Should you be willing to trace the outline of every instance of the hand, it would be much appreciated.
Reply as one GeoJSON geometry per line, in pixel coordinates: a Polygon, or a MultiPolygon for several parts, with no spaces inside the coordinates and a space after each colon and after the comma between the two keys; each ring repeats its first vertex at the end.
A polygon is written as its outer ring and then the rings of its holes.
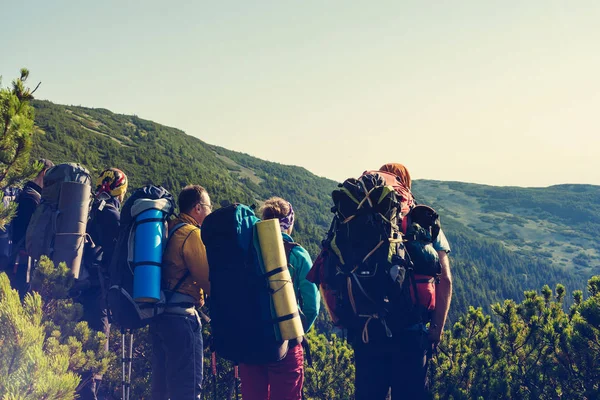
{"type": "Polygon", "coordinates": [[[437,325],[433,324],[431,324],[430,328],[429,326],[428,337],[429,339],[432,344],[437,345],[441,340],[441,339],[443,332],[437,325]]]}

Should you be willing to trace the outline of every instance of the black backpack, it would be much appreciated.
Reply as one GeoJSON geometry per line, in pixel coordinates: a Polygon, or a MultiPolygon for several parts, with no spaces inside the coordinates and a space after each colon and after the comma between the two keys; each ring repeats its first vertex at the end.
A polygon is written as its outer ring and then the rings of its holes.
{"type": "MultiPolygon", "coordinates": [[[[357,179],[351,178],[342,183],[332,194],[334,216],[330,230],[323,244],[324,251],[317,261],[321,264],[321,284],[328,307],[336,324],[362,336],[363,342],[369,342],[369,324],[382,324],[377,330],[383,330],[388,337],[392,337],[393,333],[427,320],[429,311],[420,306],[418,296],[421,291],[421,274],[434,276],[439,273],[439,259],[435,270],[423,268],[420,257],[414,264],[411,255],[419,256],[428,244],[427,250],[433,249],[430,242],[408,241],[402,229],[403,225],[410,227],[409,234],[416,237],[420,220],[425,226],[423,213],[416,213],[414,223],[403,219],[401,212],[401,198],[392,186],[387,185],[385,178],[376,173],[368,173],[357,179]]],[[[426,276],[427,284],[434,282],[426,276]]]]}
{"type": "Polygon", "coordinates": [[[286,355],[290,342],[278,339],[277,321],[272,317],[272,300],[267,275],[261,270],[260,250],[255,232],[255,224],[259,221],[251,208],[240,204],[234,204],[214,211],[206,217],[202,225],[201,236],[206,249],[210,273],[211,294],[209,304],[214,349],[222,357],[231,361],[249,364],[261,364],[282,360],[286,355]]]}
{"type": "MultiPolygon", "coordinates": [[[[100,243],[95,242],[97,238],[101,237],[100,221],[98,219],[98,214],[102,212],[104,209],[111,208],[120,213],[119,209],[106,201],[111,200],[111,195],[105,192],[103,192],[94,197],[88,218],[86,230],[90,237],[85,246],[84,257],[86,268],[89,268],[93,264],[99,265],[103,254],[103,249],[100,243]]],[[[109,271],[103,271],[105,274],[109,271]]],[[[114,235],[118,235],[117,231],[114,235]]]]}
{"type": "Polygon", "coordinates": [[[431,207],[424,205],[415,205],[403,219],[402,224],[406,249],[410,258],[411,266],[416,274],[434,277],[438,277],[441,273],[441,267],[438,254],[433,245],[436,242],[441,230],[441,226],[439,214],[431,207]]]}

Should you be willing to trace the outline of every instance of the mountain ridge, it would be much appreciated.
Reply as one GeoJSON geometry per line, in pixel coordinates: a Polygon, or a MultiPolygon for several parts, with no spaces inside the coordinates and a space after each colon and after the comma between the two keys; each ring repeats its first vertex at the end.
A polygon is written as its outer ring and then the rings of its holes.
{"type": "MultiPolygon", "coordinates": [[[[463,312],[470,305],[489,307],[490,303],[509,298],[521,298],[524,289],[538,289],[545,284],[565,283],[570,290],[583,289],[587,278],[594,273],[600,273],[600,254],[590,245],[595,233],[600,233],[600,186],[581,184],[563,184],[540,188],[502,187],[472,183],[418,179],[414,181],[413,190],[418,200],[437,208],[453,248],[452,257],[453,271],[456,278],[453,312],[463,312]],[[523,207],[511,208],[506,205],[518,204],[523,207]],[[540,239],[535,237],[536,230],[541,233],[540,239]]],[[[207,188],[215,204],[223,205],[235,201],[249,204],[258,203],[273,195],[283,196],[294,204],[298,217],[294,236],[314,257],[331,221],[331,192],[339,182],[314,175],[304,167],[292,166],[259,159],[250,155],[209,144],[176,128],[167,127],[138,117],[112,113],[108,110],[54,104],[48,101],[35,101],[36,123],[45,133],[36,137],[32,152],[33,157],[47,157],[55,162],[78,161],[95,173],[108,166],[120,167],[129,175],[131,188],[152,182],[164,186],[175,194],[187,183],[199,183],[207,188]]]]}

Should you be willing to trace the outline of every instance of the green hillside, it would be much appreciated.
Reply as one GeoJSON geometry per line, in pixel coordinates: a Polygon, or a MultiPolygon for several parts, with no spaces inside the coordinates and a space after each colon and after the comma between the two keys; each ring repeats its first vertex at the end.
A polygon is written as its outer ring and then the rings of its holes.
{"type": "Polygon", "coordinates": [[[56,162],[78,161],[96,174],[108,166],[115,166],[122,169],[129,177],[131,188],[150,183],[164,186],[175,194],[188,183],[198,183],[206,187],[214,203],[237,202],[255,204],[273,195],[279,195],[292,201],[298,215],[295,238],[304,244],[312,254],[318,253],[318,245],[329,224],[328,205],[330,191],[335,187],[335,182],[315,176],[303,168],[287,166],[264,161],[245,155],[207,144],[174,128],[167,127],[137,117],[115,114],[107,110],[57,105],[47,101],[35,101],[36,123],[46,134],[37,137],[33,150],[33,156],[47,157],[56,162]]]}
{"type": "MultiPolygon", "coordinates": [[[[594,273],[600,273],[599,252],[593,249],[592,239],[600,233],[600,187],[581,185],[564,185],[541,189],[503,188],[454,182],[416,181],[415,192],[419,202],[433,205],[440,212],[445,229],[453,247],[453,269],[456,279],[452,314],[462,313],[471,305],[488,307],[491,303],[507,298],[521,299],[523,290],[564,283],[569,289],[584,288],[585,280],[594,273]]],[[[208,144],[181,131],[133,116],[115,114],[107,110],[58,105],[45,101],[35,101],[36,123],[46,134],[37,137],[32,154],[49,158],[55,162],[78,161],[95,173],[108,166],[117,166],[127,172],[133,188],[149,182],[162,185],[175,193],[187,183],[199,183],[206,187],[216,205],[231,202],[257,203],[273,195],[285,197],[293,203],[298,215],[295,238],[314,255],[330,221],[330,193],[337,182],[316,176],[303,168],[264,161],[251,156],[208,144]]]]}
{"type": "Polygon", "coordinates": [[[584,282],[592,276],[600,273],[600,258],[593,241],[600,227],[600,187],[589,185],[561,185],[544,188],[499,187],[457,182],[446,182],[417,180],[414,190],[417,200],[430,204],[437,209],[441,216],[453,249],[453,272],[456,278],[452,317],[472,305],[484,307],[507,298],[522,299],[522,290],[535,290],[547,283],[552,287],[557,283],[564,283],[572,290],[585,287],[584,282]]]}
{"type": "Polygon", "coordinates": [[[600,187],[589,185],[560,185],[544,188],[497,187],[454,182],[418,181],[416,190],[421,193],[444,214],[446,221],[452,220],[470,228],[480,236],[499,241],[507,248],[532,257],[539,257],[555,266],[573,268],[586,275],[598,274],[600,270],[600,252],[595,244],[600,233],[600,187]]]}

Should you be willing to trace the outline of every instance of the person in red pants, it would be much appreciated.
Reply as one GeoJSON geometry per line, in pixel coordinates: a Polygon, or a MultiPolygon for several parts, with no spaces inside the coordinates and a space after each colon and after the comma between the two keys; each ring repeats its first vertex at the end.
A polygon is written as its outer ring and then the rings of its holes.
{"type": "Polygon", "coordinates": [[[294,347],[289,349],[286,357],[280,361],[263,365],[256,365],[240,364],[239,371],[242,384],[241,389],[243,400],[266,400],[270,399],[275,400],[302,400],[302,390],[304,379],[304,358],[303,349],[301,344],[296,344],[294,347]]]}
{"type": "MultiPolygon", "coordinates": [[[[304,377],[304,355],[301,343],[290,341],[287,355],[280,361],[261,365],[239,364],[239,370],[243,400],[301,400],[304,377]]],[[[316,285],[308,281],[306,277],[312,266],[312,261],[307,251],[299,245],[293,242],[291,235],[294,223],[294,211],[290,203],[280,197],[274,197],[267,200],[261,210],[263,220],[277,218],[280,224],[288,257],[288,262],[305,332],[311,328],[318,314],[320,306],[320,296],[316,285]]]]}

